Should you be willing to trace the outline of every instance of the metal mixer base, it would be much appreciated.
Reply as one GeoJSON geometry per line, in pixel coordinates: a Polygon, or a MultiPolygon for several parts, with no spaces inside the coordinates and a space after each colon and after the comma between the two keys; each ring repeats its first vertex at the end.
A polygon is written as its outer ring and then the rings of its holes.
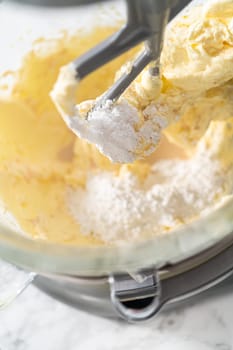
{"type": "Polygon", "coordinates": [[[114,274],[110,276],[96,277],[86,277],[62,275],[38,275],[34,282],[37,287],[56,298],[68,304],[97,315],[108,317],[120,317],[130,322],[137,322],[150,318],[159,312],[161,308],[186,299],[208,289],[224,280],[233,274],[233,235],[232,233],[218,243],[205,251],[198,254],[188,259],[173,265],[167,265],[160,269],[153,267],[139,271],[139,275],[144,277],[140,280],[136,280],[128,274],[114,274]]]}

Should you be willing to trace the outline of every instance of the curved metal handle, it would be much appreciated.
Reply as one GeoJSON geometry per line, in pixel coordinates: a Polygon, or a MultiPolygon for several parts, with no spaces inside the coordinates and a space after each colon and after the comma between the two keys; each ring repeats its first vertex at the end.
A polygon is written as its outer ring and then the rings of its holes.
{"type": "Polygon", "coordinates": [[[185,299],[206,290],[227,278],[233,274],[233,232],[217,243],[194,256],[177,264],[164,266],[161,270],[156,271],[156,267],[139,272],[139,278],[133,278],[128,274],[116,275],[110,276],[109,280],[110,286],[110,292],[112,304],[119,315],[128,322],[136,322],[143,321],[150,318],[158,313],[163,305],[176,301],[185,299]]]}
{"type": "Polygon", "coordinates": [[[109,276],[110,292],[111,302],[119,316],[128,322],[138,322],[147,320],[156,315],[162,306],[161,297],[160,299],[161,292],[159,276],[156,270],[154,268],[150,269],[144,270],[132,278],[129,274],[113,275],[109,276]]]}

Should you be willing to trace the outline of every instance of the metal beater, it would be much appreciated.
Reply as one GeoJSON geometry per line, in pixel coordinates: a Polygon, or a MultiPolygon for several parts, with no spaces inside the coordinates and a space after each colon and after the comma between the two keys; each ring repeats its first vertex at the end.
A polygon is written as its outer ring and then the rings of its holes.
{"type": "MultiPolygon", "coordinates": [[[[126,89],[145,67],[150,63],[149,71],[152,78],[160,75],[160,56],[163,44],[163,40],[165,28],[169,20],[173,19],[191,0],[125,0],[127,9],[127,20],[123,28],[78,58],[73,62],[77,73],[77,80],[79,81],[83,79],[92,72],[130,49],[143,42],[145,43],[144,51],[132,63],[130,67],[102,96],[98,101],[98,105],[102,104],[107,100],[116,101],[126,89]]],[[[92,3],[100,2],[105,0],[12,0],[22,3],[33,5],[51,6],[55,7],[62,6],[86,5],[92,3]]]]}
{"type": "Polygon", "coordinates": [[[144,50],[135,60],[123,75],[106,91],[98,102],[98,106],[102,104],[107,100],[111,100],[115,102],[132,82],[146,66],[150,63],[149,71],[152,78],[158,76],[160,71],[160,56],[163,44],[163,40],[165,28],[169,20],[170,20],[187,5],[191,1],[183,0],[126,0],[127,8],[127,21],[124,27],[80,57],[73,62],[77,73],[77,78],[79,81],[83,79],[89,74],[98,68],[142,42],[144,42],[144,50]]]}

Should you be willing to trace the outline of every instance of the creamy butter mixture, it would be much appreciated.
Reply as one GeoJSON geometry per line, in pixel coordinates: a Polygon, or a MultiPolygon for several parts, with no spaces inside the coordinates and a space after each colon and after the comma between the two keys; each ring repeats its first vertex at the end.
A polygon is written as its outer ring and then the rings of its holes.
{"type": "Polygon", "coordinates": [[[21,230],[35,238],[71,244],[91,244],[116,243],[147,238],[159,233],[166,232],[201,215],[231,196],[233,192],[233,15],[233,0],[208,1],[204,7],[196,7],[173,21],[167,30],[162,58],[162,79],[150,82],[147,71],[143,72],[127,91],[115,107],[109,103],[86,120],[82,118],[94,103],[92,99],[101,95],[113,81],[115,72],[127,61],[132,58],[134,53],[129,52],[91,75],[79,85],[74,77],[74,67],[68,63],[111,33],[115,28],[97,28],[89,35],[64,33],[57,39],[39,39],[24,59],[21,69],[16,72],[5,72],[0,79],[0,198],[6,209],[14,216],[21,230]],[[131,162],[148,154],[158,147],[150,158],[123,165],[113,163],[98,150],[117,162],[131,162]],[[78,137],[67,128],[66,124],[77,134],[92,142],[96,143],[97,147],[78,137]]]}

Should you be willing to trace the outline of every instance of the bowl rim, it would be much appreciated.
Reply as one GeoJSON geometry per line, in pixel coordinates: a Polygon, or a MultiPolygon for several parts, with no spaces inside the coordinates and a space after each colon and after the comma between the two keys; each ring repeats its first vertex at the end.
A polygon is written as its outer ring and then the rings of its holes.
{"type": "Polygon", "coordinates": [[[181,261],[208,248],[233,232],[233,198],[231,196],[219,207],[187,224],[181,226],[165,234],[158,234],[154,238],[139,242],[133,243],[127,243],[116,246],[76,246],[52,243],[47,241],[37,240],[21,235],[15,231],[5,227],[0,222],[0,256],[7,261],[23,268],[34,272],[63,274],[85,276],[100,276],[107,275],[113,272],[135,271],[139,269],[154,266],[159,267],[181,261]]]}

